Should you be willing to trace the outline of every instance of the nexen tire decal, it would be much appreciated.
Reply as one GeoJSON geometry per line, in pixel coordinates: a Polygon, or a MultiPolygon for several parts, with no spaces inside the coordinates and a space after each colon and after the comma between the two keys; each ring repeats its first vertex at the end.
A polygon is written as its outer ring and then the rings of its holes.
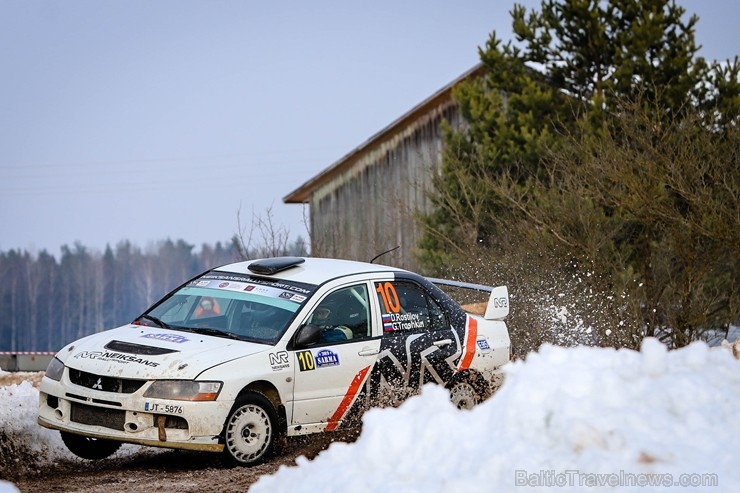
{"type": "Polygon", "coordinates": [[[358,394],[358,391],[364,383],[369,371],[370,365],[359,371],[355,376],[347,392],[334,413],[331,417],[325,431],[334,431],[337,427],[340,421],[358,394]]]}
{"type": "Polygon", "coordinates": [[[477,320],[471,317],[468,317],[467,335],[465,345],[465,354],[461,361],[458,371],[460,371],[468,369],[475,355],[476,350],[477,330],[477,320]]]}

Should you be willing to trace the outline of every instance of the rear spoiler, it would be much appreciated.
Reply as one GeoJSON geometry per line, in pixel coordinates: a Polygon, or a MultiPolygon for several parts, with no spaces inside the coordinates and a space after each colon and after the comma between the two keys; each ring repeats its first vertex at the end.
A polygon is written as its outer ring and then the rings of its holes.
{"type": "Polygon", "coordinates": [[[434,278],[426,278],[432,283],[441,285],[475,290],[477,291],[490,292],[490,296],[485,308],[483,317],[488,320],[503,320],[509,315],[509,298],[507,286],[503,286],[493,287],[484,285],[434,278]]]}

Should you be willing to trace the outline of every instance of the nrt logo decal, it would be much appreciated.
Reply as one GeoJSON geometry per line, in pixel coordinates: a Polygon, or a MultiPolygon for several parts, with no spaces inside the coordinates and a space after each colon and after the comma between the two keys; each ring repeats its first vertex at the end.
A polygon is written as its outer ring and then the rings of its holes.
{"type": "Polygon", "coordinates": [[[505,297],[496,297],[498,298],[494,298],[493,302],[494,302],[493,306],[496,308],[506,308],[508,305],[508,299],[505,297]]]}
{"type": "Polygon", "coordinates": [[[287,368],[290,366],[289,360],[289,356],[287,351],[280,351],[276,353],[269,353],[269,359],[271,367],[275,371],[287,368]]]}

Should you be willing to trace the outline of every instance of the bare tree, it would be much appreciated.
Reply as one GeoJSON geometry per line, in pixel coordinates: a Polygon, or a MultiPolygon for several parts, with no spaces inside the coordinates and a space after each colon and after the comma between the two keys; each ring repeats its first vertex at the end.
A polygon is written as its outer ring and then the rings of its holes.
{"type": "Polygon", "coordinates": [[[244,259],[281,256],[288,250],[289,231],[284,225],[276,224],[272,205],[265,209],[264,215],[257,214],[253,209],[249,226],[242,225],[241,216],[241,207],[237,212],[237,220],[238,232],[234,240],[240,256],[244,259]]]}
{"type": "Polygon", "coordinates": [[[29,314],[29,325],[27,329],[27,340],[28,347],[32,347],[37,344],[38,316],[40,309],[40,295],[44,278],[42,270],[43,266],[34,258],[27,254],[24,264],[25,270],[27,293],[27,305],[30,309],[29,314]]]}

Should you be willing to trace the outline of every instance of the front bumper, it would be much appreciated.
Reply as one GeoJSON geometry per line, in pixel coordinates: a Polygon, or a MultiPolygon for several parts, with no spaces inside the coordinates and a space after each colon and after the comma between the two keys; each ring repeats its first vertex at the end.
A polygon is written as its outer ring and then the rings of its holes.
{"type": "Polygon", "coordinates": [[[73,384],[68,376],[66,369],[61,381],[55,381],[44,376],[40,386],[38,423],[47,428],[93,437],[149,446],[218,452],[224,449],[219,439],[224,423],[233,403],[228,401],[194,402],[147,398],[143,397],[147,384],[132,393],[106,392],[73,384]]]}

